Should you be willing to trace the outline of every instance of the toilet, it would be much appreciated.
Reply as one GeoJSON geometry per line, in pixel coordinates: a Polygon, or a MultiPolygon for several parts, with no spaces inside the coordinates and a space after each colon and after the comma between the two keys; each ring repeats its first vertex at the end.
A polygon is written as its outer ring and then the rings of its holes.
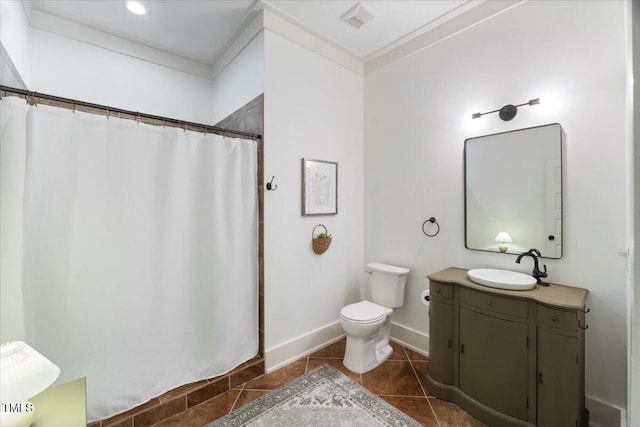
{"type": "Polygon", "coordinates": [[[394,308],[401,307],[404,303],[406,277],[410,270],[406,268],[377,263],[369,263],[366,270],[371,274],[371,301],[366,300],[343,307],[340,312],[340,319],[341,325],[347,335],[346,348],[343,363],[348,369],[356,373],[365,373],[377,367],[389,358],[393,351],[389,343],[391,324],[391,314],[394,308]]]}

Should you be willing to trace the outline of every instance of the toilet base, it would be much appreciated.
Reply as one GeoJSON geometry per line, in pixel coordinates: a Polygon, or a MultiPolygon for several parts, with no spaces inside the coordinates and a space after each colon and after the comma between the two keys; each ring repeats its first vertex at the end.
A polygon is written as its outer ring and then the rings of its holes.
{"type": "Polygon", "coordinates": [[[362,338],[354,337],[347,335],[345,355],[343,361],[344,366],[352,372],[361,374],[373,370],[387,360],[393,352],[393,350],[389,343],[390,321],[390,315],[385,321],[378,334],[368,337],[362,338]]]}

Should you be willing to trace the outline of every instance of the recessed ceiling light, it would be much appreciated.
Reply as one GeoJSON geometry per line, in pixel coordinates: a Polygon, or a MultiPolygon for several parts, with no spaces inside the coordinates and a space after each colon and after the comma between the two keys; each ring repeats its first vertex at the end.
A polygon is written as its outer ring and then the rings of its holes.
{"type": "Polygon", "coordinates": [[[134,1],[127,1],[126,4],[127,9],[131,12],[137,15],[142,15],[146,14],[146,11],[143,5],[138,2],[134,1]]]}

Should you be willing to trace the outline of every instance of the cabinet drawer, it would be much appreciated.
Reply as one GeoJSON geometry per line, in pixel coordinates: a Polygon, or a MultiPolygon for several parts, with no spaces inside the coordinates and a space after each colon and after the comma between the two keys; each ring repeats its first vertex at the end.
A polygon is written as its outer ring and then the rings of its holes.
{"type": "Polygon", "coordinates": [[[440,298],[448,299],[452,299],[454,294],[453,285],[447,284],[441,282],[437,282],[431,281],[430,284],[430,295],[440,298]]]}
{"type": "Polygon", "coordinates": [[[537,319],[539,323],[556,328],[575,331],[577,328],[577,313],[574,311],[566,311],[552,308],[541,305],[537,305],[537,319]]]}
{"type": "Polygon", "coordinates": [[[460,293],[460,297],[461,303],[467,304],[488,311],[506,315],[527,318],[528,316],[528,302],[524,301],[471,290],[465,288],[461,288],[460,293]]]}

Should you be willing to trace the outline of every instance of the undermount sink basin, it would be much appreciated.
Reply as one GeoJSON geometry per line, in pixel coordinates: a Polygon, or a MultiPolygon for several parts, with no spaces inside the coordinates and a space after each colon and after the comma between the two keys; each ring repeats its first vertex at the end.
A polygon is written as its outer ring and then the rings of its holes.
{"type": "Polygon", "coordinates": [[[468,276],[470,280],[478,284],[494,288],[510,290],[526,290],[534,288],[536,284],[536,279],[529,275],[522,273],[505,270],[495,269],[473,269],[468,271],[468,276]]]}

